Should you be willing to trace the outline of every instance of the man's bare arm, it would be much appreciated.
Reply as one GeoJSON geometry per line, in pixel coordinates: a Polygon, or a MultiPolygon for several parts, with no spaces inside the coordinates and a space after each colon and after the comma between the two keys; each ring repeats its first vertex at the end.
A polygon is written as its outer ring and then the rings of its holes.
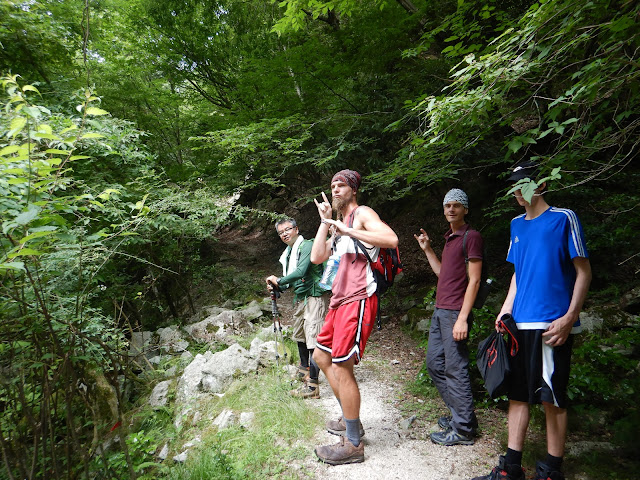
{"type": "Polygon", "coordinates": [[[454,340],[459,341],[466,339],[468,335],[468,317],[470,313],[480,285],[482,268],[482,259],[469,259],[468,270],[469,281],[465,293],[462,307],[461,308],[456,322],[453,329],[453,336],[454,340]]]}
{"type": "Polygon", "coordinates": [[[398,240],[397,236],[393,230],[379,218],[378,214],[371,208],[362,206],[357,209],[354,221],[354,227],[349,227],[341,221],[326,219],[323,221],[331,225],[335,225],[337,230],[340,234],[349,236],[369,245],[384,248],[395,248],[398,244],[398,240]]]}
{"type": "Polygon", "coordinates": [[[588,258],[582,257],[576,257],[572,260],[576,273],[576,277],[571,300],[567,313],[561,317],[553,321],[546,331],[542,334],[546,339],[545,344],[552,346],[559,346],[565,343],[574,325],[578,318],[588,291],[592,276],[590,263],[588,258]]]}
{"type": "Polygon", "coordinates": [[[314,239],[311,252],[310,259],[313,264],[321,264],[329,258],[331,251],[331,238],[327,238],[329,233],[329,224],[325,222],[328,218],[330,221],[332,214],[332,208],[324,192],[322,192],[322,199],[321,203],[314,199],[314,203],[316,204],[321,222],[314,239]]]}
{"type": "Polygon", "coordinates": [[[513,309],[513,305],[517,291],[517,287],[516,276],[514,272],[511,279],[509,290],[499,314],[496,318],[496,330],[502,333],[500,329],[498,329],[497,324],[498,320],[505,314],[512,314],[513,309]]]}
{"type": "Polygon", "coordinates": [[[414,234],[414,238],[418,241],[420,247],[424,252],[431,267],[436,276],[439,277],[441,266],[441,262],[434,251],[431,246],[431,242],[429,237],[425,230],[421,228],[421,233],[419,236],[414,234]]]}

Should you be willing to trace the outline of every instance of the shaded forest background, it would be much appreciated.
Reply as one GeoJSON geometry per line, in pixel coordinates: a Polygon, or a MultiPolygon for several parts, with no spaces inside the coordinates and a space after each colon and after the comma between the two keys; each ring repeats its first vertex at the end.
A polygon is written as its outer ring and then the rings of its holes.
{"type": "MultiPolygon", "coordinates": [[[[361,202],[373,206],[400,235],[408,296],[434,283],[421,264],[411,237],[422,225],[435,235],[444,229],[440,201],[449,187],[464,187],[471,200],[471,221],[485,236],[493,276],[504,285],[511,272],[505,262],[509,220],[518,212],[506,193],[505,172],[522,158],[536,158],[548,173],[560,167],[560,178],[551,184],[549,203],[577,211],[585,229],[594,275],[588,305],[622,306],[636,316],[640,266],[639,117],[640,7],[635,1],[571,1],[286,0],[279,2],[256,0],[91,0],[73,2],[58,0],[0,1],[0,72],[2,76],[0,129],[0,319],[1,405],[0,444],[5,471],[13,478],[61,478],[69,472],[89,478],[102,459],[95,455],[99,434],[107,428],[95,402],[102,379],[118,388],[117,375],[130,367],[120,353],[132,331],[147,330],[183,320],[196,312],[199,291],[213,285],[220,298],[256,294],[251,283],[218,266],[216,239],[226,229],[272,234],[274,258],[280,247],[272,229],[273,219],[284,214],[296,217],[308,237],[316,230],[317,218],[312,199],[327,190],[332,173],[345,167],[364,174],[361,202]]],[[[576,395],[581,401],[613,405],[611,417],[625,435],[639,424],[636,404],[638,351],[633,325],[617,324],[598,340],[584,341],[597,352],[576,395]],[[612,372],[621,377],[616,389],[605,382],[612,372]]],[[[134,478],[133,462],[123,441],[124,464],[134,478]]]]}

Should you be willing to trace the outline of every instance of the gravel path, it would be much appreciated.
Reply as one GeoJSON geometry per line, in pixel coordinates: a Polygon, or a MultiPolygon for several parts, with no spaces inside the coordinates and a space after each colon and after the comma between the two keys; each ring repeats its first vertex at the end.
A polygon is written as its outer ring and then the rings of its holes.
{"type": "MultiPolygon", "coordinates": [[[[310,454],[295,468],[300,468],[301,478],[352,480],[383,480],[394,479],[449,480],[468,479],[488,473],[495,464],[498,454],[502,449],[494,434],[487,434],[480,437],[473,446],[444,447],[431,443],[428,434],[439,429],[436,423],[427,423],[419,417],[407,430],[400,426],[406,420],[398,407],[407,397],[404,384],[416,378],[424,361],[424,349],[402,331],[397,321],[388,322],[381,330],[372,332],[362,363],[355,368],[361,392],[361,417],[366,433],[363,439],[365,446],[365,463],[331,466],[318,461],[313,451],[315,446],[335,443],[339,438],[320,429],[306,446],[310,454]]],[[[259,231],[237,238],[240,232],[230,231],[219,236],[219,248],[225,248],[223,255],[233,264],[238,257],[243,259],[242,265],[250,265],[253,269],[263,267],[265,272],[278,273],[276,260],[281,251],[281,244],[273,243],[276,237],[266,239],[259,231]]],[[[320,380],[321,400],[308,400],[319,405],[320,414],[326,420],[338,418],[341,412],[329,385],[321,373],[320,380]]],[[[507,423],[501,424],[505,416],[499,412],[486,416],[485,412],[479,412],[480,429],[504,430],[507,423]]],[[[291,303],[290,292],[286,292],[279,302],[284,325],[291,317],[291,303]]],[[[440,414],[446,413],[443,403],[440,414]]]]}
{"type": "MultiPolygon", "coordinates": [[[[396,406],[399,385],[393,379],[393,369],[401,364],[384,359],[385,348],[377,348],[372,354],[366,355],[362,363],[355,368],[362,398],[361,419],[366,432],[363,439],[365,446],[365,463],[331,466],[317,461],[314,454],[303,466],[318,479],[388,480],[393,479],[446,479],[450,480],[467,479],[488,473],[496,459],[497,446],[492,439],[479,439],[474,446],[443,447],[432,443],[427,434],[438,429],[436,424],[426,425],[425,432],[416,434],[411,426],[407,430],[401,426],[407,423],[396,406]]],[[[320,403],[326,419],[337,419],[341,412],[326,380],[322,377],[320,403]]],[[[336,443],[337,437],[325,431],[318,431],[314,440],[316,445],[336,443]]]]}

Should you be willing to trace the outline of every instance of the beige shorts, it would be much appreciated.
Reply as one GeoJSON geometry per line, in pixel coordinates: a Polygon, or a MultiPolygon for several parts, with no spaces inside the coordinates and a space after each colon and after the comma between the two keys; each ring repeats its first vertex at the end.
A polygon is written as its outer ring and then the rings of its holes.
{"type": "Polygon", "coordinates": [[[308,349],[314,349],[316,346],[316,338],[322,328],[327,311],[328,305],[328,295],[323,295],[319,297],[308,296],[305,300],[301,300],[296,303],[293,318],[293,326],[292,339],[297,342],[305,342],[308,349]]]}

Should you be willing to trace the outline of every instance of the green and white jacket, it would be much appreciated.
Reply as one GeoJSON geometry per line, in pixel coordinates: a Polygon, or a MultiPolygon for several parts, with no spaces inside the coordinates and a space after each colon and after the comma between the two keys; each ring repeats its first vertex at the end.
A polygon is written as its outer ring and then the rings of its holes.
{"type": "Polygon", "coordinates": [[[300,235],[292,247],[287,246],[279,260],[283,267],[283,276],[278,281],[278,285],[282,290],[292,287],[294,288],[294,302],[312,296],[316,297],[321,295],[326,292],[318,286],[324,268],[322,264],[317,265],[311,263],[310,257],[313,240],[306,240],[300,235]]]}

